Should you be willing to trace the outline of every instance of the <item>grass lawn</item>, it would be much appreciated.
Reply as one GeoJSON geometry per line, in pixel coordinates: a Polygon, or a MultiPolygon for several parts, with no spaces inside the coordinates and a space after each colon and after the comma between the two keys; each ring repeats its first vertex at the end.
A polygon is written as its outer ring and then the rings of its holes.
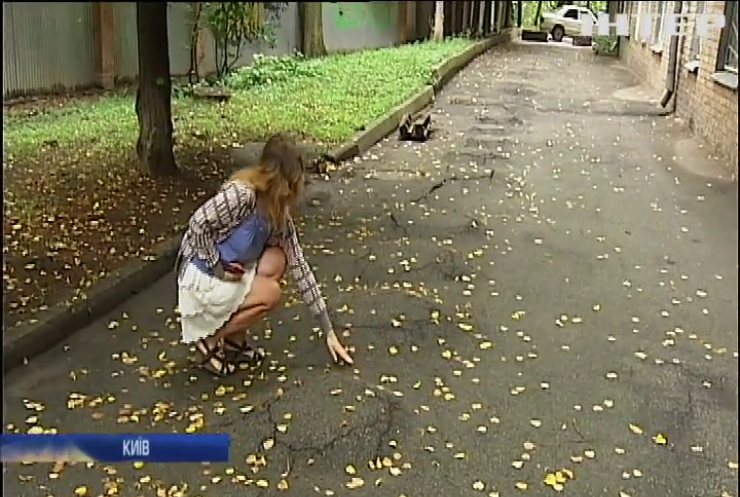
{"type": "Polygon", "coordinates": [[[455,39],[439,43],[423,43],[302,61],[287,60],[271,66],[259,64],[236,74],[228,81],[234,94],[227,104],[192,99],[176,91],[173,99],[176,151],[182,174],[175,178],[158,180],[139,176],[133,151],[138,132],[133,93],[124,91],[78,98],[52,98],[27,104],[4,106],[3,127],[4,153],[4,252],[5,328],[32,320],[37,312],[62,300],[80,298],[96,280],[133,258],[146,258],[154,245],[182,229],[193,210],[222,181],[230,163],[229,148],[242,142],[262,140],[274,132],[292,132],[306,141],[327,147],[344,141],[429,82],[434,65],[466,48],[472,41],[455,39]]]}

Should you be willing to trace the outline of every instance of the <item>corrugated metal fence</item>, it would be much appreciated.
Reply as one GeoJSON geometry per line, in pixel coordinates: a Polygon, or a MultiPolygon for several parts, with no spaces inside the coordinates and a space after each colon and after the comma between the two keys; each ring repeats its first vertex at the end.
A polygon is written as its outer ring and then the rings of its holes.
{"type": "Polygon", "coordinates": [[[93,3],[39,2],[3,2],[3,95],[33,91],[49,91],[61,88],[72,88],[89,85],[96,81],[96,46],[93,33],[93,3]]]}
{"type": "MultiPolygon", "coordinates": [[[[3,2],[3,98],[95,86],[98,81],[99,46],[95,40],[94,2],[3,2]]],[[[353,26],[342,21],[342,2],[328,2],[324,4],[325,41],[329,50],[340,50],[386,46],[395,41],[395,16],[396,2],[368,2],[374,7],[351,7],[352,2],[344,2],[346,12],[353,8],[353,26]]],[[[114,7],[114,55],[116,80],[135,78],[138,70],[135,2],[115,2],[114,7]]],[[[189,69],[190,19],[190,4],[170,2],[169,7],[169,36],[171,73],[177,76],[186,75],[189,69]]],[[[245,47],[236,67],[250,64],[255,53],[286,54],[298,49],[298,15],[296,2],[290,2],[280,18],[274,47],[252,45],[245,47]]],[[[203,60],[200,65],[201,72],[215,72],[215,52],[212,39],[206,34],[203,60]]]]}

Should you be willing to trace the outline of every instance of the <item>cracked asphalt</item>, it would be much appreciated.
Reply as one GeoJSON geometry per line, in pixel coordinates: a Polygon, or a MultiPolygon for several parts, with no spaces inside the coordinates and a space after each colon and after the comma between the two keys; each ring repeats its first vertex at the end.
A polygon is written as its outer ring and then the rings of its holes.
{"type": "Polygon", "coordinates": [[[5,430],[55,429],[61,432],[226,432],[232,434],[233,452],[230,464],[78,464],[62,468],[46,464],[3,466],[5,491],[17,496],[286,496],[493,497],[554,495],[560,483],[563,495],[633,497],[715,497],[738,496],[738,212],[736,186],[717,177],[717,160],[679,155],[674,145],[686,136],[673,118],[659,117],[650,103],[624,98],[636,82],[614,59],[594,58],[590,50],[516,44],[485,53],[454,79],[432,106],[437,134],[428,144],[400,143],[392,136],[326,181],[312,184],[312,200],[304,208],[302,238],[335,315],[335,325],[355,349],[356,369],[333,367],[306,307],[288,294],[285,308],[252,332],[254,341],[269,352],[269,362],[258,375],[218,380],[189,366],[188,348],[177,344],[174,276],[168,276],[54,350],[5,376],[5,430]]]}

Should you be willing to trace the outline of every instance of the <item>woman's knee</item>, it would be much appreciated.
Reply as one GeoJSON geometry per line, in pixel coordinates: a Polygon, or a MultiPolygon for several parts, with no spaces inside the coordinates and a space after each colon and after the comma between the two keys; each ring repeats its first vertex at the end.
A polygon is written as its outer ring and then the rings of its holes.
{"type": "Polygon", "coordinates": [[[278,281],[264,276],[258,275],[255,279],[250,296],[258,302],[262,306],[269,311],[277,307],[281,300],[281,296],[282,292],[281,287],[278,281]]]}
{"type": "Polygon", "coordinates": [[[268,247],[264,252],[259,260],[257,268],[257,274],[261,276],[275,280],[281,279],[285,271],[287,263],[285,253],[278,247],[268,247]]]}

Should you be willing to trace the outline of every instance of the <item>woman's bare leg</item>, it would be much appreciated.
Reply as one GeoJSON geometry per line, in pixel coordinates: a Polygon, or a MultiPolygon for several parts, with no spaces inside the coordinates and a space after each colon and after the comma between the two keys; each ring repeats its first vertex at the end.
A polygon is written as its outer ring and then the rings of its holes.
{"type": "Polygon", "coordinates": [[[252,284],[252,288],[243,303],[233,315],[213,337],[215,341],[217,341],[227,338],[233,339],[237,333],[243,334],[244,330],[252,324],[263,317],[268,312],[276,307],[280,303],[281,291],[280,286],[278,282],[262,276],[256,275],[252,284]]]}
{"type": "Polygon", "coordinates": [[[280,303],[280,287],[279,282],[285,272],[286,264],[286,258],[284,252],[279,247],[268,247],[258,261],[257,272],[251,290],[244,303],[239,309],[217,334],[219,340],[227,338],[235,344],[240,345],[246,340],[246,330],[252,325],[260,320],[280,303]]]}

